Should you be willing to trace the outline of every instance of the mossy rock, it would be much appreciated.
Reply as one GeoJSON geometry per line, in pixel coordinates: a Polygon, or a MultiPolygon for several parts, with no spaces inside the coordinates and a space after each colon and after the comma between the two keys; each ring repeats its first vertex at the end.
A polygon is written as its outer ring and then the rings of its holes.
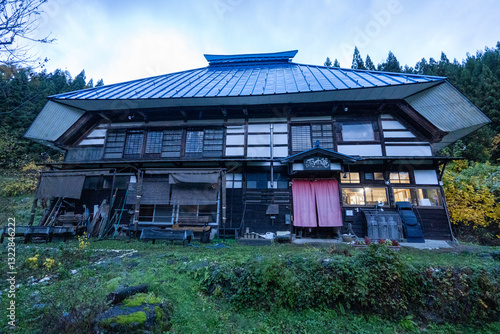
{"type": "Polygon", "coordinates": [[[159,299],[153,295],[147,294],[143,294],[147,296],[140,296],[135,299],[133,303],[124,303],[109,309],[96,318],[96,332],[104,334],[119,333],[146,333],[158,331],[168,331],[171,326],[170,320],[173,308],[170,303],[166,302],[152,303],[148,303],[148,301],[159,301],[159,299]],[[138,304],[137,300],[146,301],[138,304]]]}

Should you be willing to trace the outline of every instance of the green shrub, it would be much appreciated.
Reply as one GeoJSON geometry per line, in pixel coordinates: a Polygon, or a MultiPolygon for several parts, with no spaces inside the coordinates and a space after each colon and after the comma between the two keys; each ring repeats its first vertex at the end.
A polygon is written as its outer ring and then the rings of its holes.
{"type": "Polygon", "coordinates": [[[412,315],[422,319],[432,319],[437,322],[444,321],[464,322],[475,321],[493,321],[498,319],[500,296],[498,285],[498,273],[466,268],[441,268],[415,267],[406,263],[399,253],[389,249],[384,245],[371,245],[354,257],[337,256],[321,260],[294,256],[286,257],[267,257],[254,259],[244,263],[236,263],[214,264],[193,270],[192,274],[204,292],[229,301],[240,310],[250,307],[260,310],[287,309],[295,311],[315,308],[346,309],[351,311],[375,314],[398,320],[403,319],[403,324],[410,328],[412,324],[412,315]]]}

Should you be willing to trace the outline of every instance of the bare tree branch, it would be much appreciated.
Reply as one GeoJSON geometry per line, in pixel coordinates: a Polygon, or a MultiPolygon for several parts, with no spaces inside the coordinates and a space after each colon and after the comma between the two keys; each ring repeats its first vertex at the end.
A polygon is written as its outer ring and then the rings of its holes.
{"type": "Polygon", "coordinates": [[[37,38],[36,33],[43,10],[40,8],[49,0],[0,0],[0,64],[33,64],[39,59],[30,53],[30,48],[22,43],[24,41],[39,43],[51,43],[55,40],[48,35],[42,38],[37,38]]]}

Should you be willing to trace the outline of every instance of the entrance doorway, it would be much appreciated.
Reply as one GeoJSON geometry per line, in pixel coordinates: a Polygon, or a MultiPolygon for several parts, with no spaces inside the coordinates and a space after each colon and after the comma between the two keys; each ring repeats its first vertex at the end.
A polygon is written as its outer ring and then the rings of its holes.
{"type": "Polygon", "coordinates": [[[294,227],[309,228],[340,227],[343,225],[340,205],[338,181],[330,179],[302,180],[296,178],[292,183],[294,222],[294,227]]]}

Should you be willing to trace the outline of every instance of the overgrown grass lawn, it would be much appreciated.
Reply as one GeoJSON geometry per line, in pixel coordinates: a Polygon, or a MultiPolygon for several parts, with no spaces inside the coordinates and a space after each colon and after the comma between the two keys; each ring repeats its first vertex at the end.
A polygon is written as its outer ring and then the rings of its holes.
{"type": "MultiPolygon", "coordinates": [[[[24,245],[19,239],[16,246],[16,327],[12,333],[84,333],[93,331],[93,320],[99,312],[107,308],[106,295],[119,288],[147,284],[152,292],[162,300],[169,301],[173,306],[171,333],[419,333],[500,333],[500,322],[484,324],[458,324],[442,323],[438,324],[409,316],[397,320],[372,314],[368,315],[350,311],[342,306],[302,309],[286,308],[264,309],[250,305],[246,307],[235,306],[228,297],[206,292],[201,283],[209,273],[200,269],[231,263],[243,266],[248,262],[259,260],[306,259],[314,261],[343,261],[364,251],[345,246],[329,247],[317,247],[279,244],[271,246],[253,247],[239,245],[232,241],[183,247],[179,244],[161,243],[153,244],[126,240],[79,242],[75,240],[66,243],[60,242],[24,245]]],[[[498,267],[499,262],[488,256],[478,256],[483,252],[492,252],[498,249],[466,247],[445,251],[420,251],[412,249],[403,249],[399,252],[403,260],[415,266],[456,267],[484,268],[490,270],[498,267]]],[[[10,300],[7,296],[7,281],[3,278],[0,283],[2,311],[6,309],[10,300]]],[[[6,273],[7,248],[5,241],[2,247],[2,272],[6,273]]],[[[2,317],[0,332],[8,332],[7,319],[2,317]]]]}

